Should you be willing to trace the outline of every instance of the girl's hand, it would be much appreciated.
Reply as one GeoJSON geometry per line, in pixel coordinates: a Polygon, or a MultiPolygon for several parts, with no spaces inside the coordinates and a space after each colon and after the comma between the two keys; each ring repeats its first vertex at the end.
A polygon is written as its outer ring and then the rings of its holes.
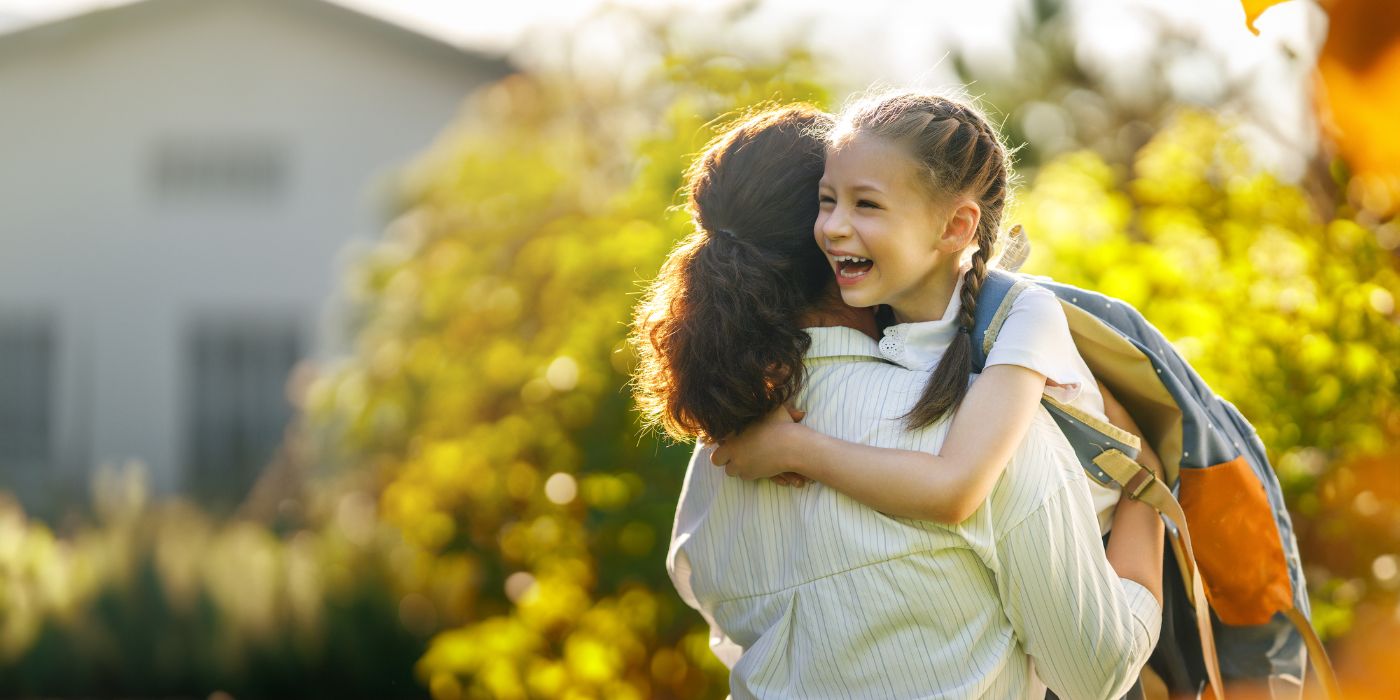
{"type": "Polygon", "coordinates": [[[781,486],[802,487],[808,484],[811,480],[795,472],[786,472],[776,475],[770,478],[773,483],[781,486]]]}
{"type": "Polygon", "coordinates": [[[780,406],[762,420],[739,433],[722,440],[710,458],[715,466],[724,468],[727,474],[749,480],[773,477],[782,485],[799,485],[807,480],[801,476],[794,460],[802,435],[810,430],[796,422],[803,414],[780,406]]]}

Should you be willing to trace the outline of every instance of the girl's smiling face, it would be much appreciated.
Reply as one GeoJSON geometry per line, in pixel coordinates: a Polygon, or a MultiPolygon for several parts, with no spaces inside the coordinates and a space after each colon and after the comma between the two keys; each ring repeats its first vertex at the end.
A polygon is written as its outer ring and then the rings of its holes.
{"type": "Polygon", "coordinates": [[[888,303],[899,321],[939,320],[948,306],[955,283],[961,255],[975,233],[979,211],[976,204],[964,198],[947,197],[946,203],[933,196],[917,163],[897,144],[880,137],[859,133],[829,151],[819,189],[820,210],[814,229],[815,239],[832,265],[844,302],[860,308],[888,303]]]}

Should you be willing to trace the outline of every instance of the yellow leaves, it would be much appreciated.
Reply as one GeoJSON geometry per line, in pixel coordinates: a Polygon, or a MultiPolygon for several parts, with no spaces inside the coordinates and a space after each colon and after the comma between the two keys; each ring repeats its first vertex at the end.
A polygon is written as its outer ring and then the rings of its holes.
{"type": "Polygon", "coordinates": [[[1342,367],[1348,378],[1354,381],[1367,381],[1374,378],[1379,379],[1376,375],[1382,360],[1376,348],[1363,344],[1353,343],[1347,345],[1344,352],[1342,367]]]}
{"type": "Polygon", "coordinates": [[[620,652],[604,640],[595,638],[590,635],[571,635],[565,644],[564,657],[567,665],[574,677],[586,683],[601,684],[617,676],[623,665],[620,652]]]}
{"type": "Polygon", "coordinates": [[[466,627],[441,633],[434,638],[418,666],[420,671],[428,670],[434,678],[440,673],[459,674],[472,674],[495,659],[511,659],[535,653],[544,646],[545,640],[535,631],[516,619],[507,617],[492,617],[466,627]]]}
{"type": "MultiPolygon", "coordinates": [[[[1099,243],[1117,236],[1125,227],[1131,212],[1130,204],[1114,186],[1117,180],[1111,168],[1098,156],[1090,152],[1079,152],[1061,157],[1043,167],[1034,187],[1015,200],[1015,208],[1007,220],[1024,223],[1033,247],[1043,240],[1055,255],[1079,245],[1099,243]]],[[[1030,260],[1035,265],[1042,256],[1042,250],[1033,250],[1030,260]]]]}
{"type": "Polygon", "coordinates": [[[548,575],[537,578],[534,585],[523,594],[517,604],[519,619],[533,629],[543,632],[563,626],[571,626],[577,623],[593,602],[576,580],[559,576],[548,575]]]}
{"type": "Polygon", "coordinates": [[[1246,16],[1246,25],[1250,31],[1257,35],[1259,34],[1259,30],[1255,27],[1255,22],[1266,10],[1275,5],[1288,1],[1289,0],[1241,0],[1246,16]]]}
{"type": "Polygon", "coordinates": [[[480,365],[481,377],[493,389],[509,389],[521,386],[529,375],[532,368],[523,360],[527,352],[522,342],[506,337],[498,337],[489,342],[482,352],[480,365]]]}
{"type": "MultiPolygon", "coordinates": [[[[436,698],[503,697],[651,697],[652,651],[668,648],[682,634],[669,593],[660,599],[634,582],[669,591],[659,555],[684,455],[636,438],[625,388],[627,320],[639,279],[650,276],[689,223],[673,206],[681,171],[708,134],[706,126],[717,114],[777,94],[809,96],[816,90],[799,78],[805,59],[776,66],[699,59],[674,64],[694,81],[678,86],[660,80],[645,91],[645,107],[597,99],[589,87],[537,76],[514,76],[477,97],[478,109],[414,167],[404,187],[408,212],[396,219],[386,240],[365,256],[357,271],[362,325],[359,356],[315,392],[326,414],[357,419],[354,445],[385,481],[380,516],[398,529],[408,559],[430,560],[469,551],[482,563],[473,566],[460,601],[449,608],[434,587],[448,575],[421,563],[395,567],[396,583],[430,601],[437,618],[456,620],[446,610],[504,610],[504,614],[437,636],[418,671],[436,698]],[[483,656],[478,649],[499,634],[518,641],[483,656]]],[[[673,698],[707,697],[723,671],[694,662],[661,664],[673,698]]],[[[424,599],[402,596],[413,620],[426,620],[424,599]]]]}
{"type": "Polygon", "coordinates": [[[632,500],[633,496],[641,491],[640,481],[635,474],[622,475],[596,474],[585,477],[581,485],[581,491],[584,499],[591,507],[603,510],[617,510],[622,508],[632,500]]]}
{"type": "MultiPolygon", "coordinates": [[[[645,676],[652,665],[647,643],[657,621],[656,598],[646,590],[632,589],[615,598],[595,600],[588,596],[570,566],[546,567],[518,597],[518,604],[510,616],[495,617],[438,635],[417,667],[420,675],[427,677],[436,697],[465,697],[477,691],[492,697],[516,697],[521,692],[533,697],[649,698],[645,676]]],[[[685,662],[671,652],[669,669],[687,670],[685,662]]]]}
{"type": "Polygon", "coordinates": [[[560,697],[567,691],[570,680],[569,669],[564,663],[545,659],[536,659],[532,662],[527,675],[527,684],[533,696],[544,698],[555,698],[560,697]]]}
{"type": "Polygon", "coordinates": [[[1148,205],[1172,203],[1198,211],[1216,195],[1216,186],[1211,177],[1214,169],[1236,170],[1242,148],[1235,142],[1221,139],[1223,125],[1215,117],[1202,111],[1182,110],[1171,119],[1163,131],[1169,138],[1154,138],[1137,153],[1134,160],[1135,179],[1131,184],[1131,191],[1138,202],[1148,205]]]}
{"type": "Polygon", "coordinates": [[[1327,425],[1365,426],[1395,407],[1395,376],[1377,358],[1400,354],[1400,326],[1376,313],[1380,308],[1392,312],[1400,284],[1373,232],[1351,220],[1317,221],[1301,192],[1242,161],[1240,146],[1211,115],[1189,111],[1174,120],[1139,152],[1121,220],[1091,236],[1082,235],[1098,222],[1115,221],[1113,199],[1124,187],[1095,157],[1072,153],[1047,164],[1022,200],[1024,219],[1036,249],[1028,267],[1066,282],[1098,289],[1131,301],[1179,347],[1212,386],[1254,418],[1274,449],[1286,450],[1298,444],[1337,445],[1343,434],[1327,425]]]}

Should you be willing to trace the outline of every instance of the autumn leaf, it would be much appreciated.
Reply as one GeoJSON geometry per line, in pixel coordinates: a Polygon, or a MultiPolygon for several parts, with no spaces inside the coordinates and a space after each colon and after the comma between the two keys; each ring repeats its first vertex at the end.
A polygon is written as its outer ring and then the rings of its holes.
{"type": "Polygon", "coordinates": [[[1241,2],[1246,14],[1246,24],[1249,30],[1258,36],[1259,31],[1255,25],[1255,21],[1268,9],[1273,6],[1289,0],[1241,0],[1241,2]]]}

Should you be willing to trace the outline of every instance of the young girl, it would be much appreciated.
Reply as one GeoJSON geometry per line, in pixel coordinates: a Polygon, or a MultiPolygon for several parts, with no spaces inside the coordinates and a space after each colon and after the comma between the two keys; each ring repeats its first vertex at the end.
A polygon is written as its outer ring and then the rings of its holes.
{"type": "MultiPolygon", "coordinates": [[[[1097,543],[1093,514],[1074,454],[1045,411],[1032,411],[1014,436],[1003,430],[986,442],[1001,452],[1005,474],[975,516],[953,528],[916,520],[881,517],[834,489],[789,490],[727,478],[709,466],[714,438],[738,433],[735,444],[765,429],[753,427],[789,399],[813,411],[805,422],[845,440],[871,442],[875,459],[917,453],[946,455],[953,447],[946,420],[921,427],[900,420],[931,373],[886,363],[869,331],[872,319],[827,296],[835,281],[825,255],[811,244],[824,146],[811,132],[827,123],[825,115],[800,107],[757,115],[712,143],[688,174],[688,191],[698,230],[673,252],[639,310],[633,339],[640,356],[635,386],[645,414],[679,437],[701,436],[677,510],[667,566],[682,598],[712,623],[716,653],[730,665],[734,697],[842,696],[857,697],[1034,697],[1030,658],[1050,685],[1069,697],[1118,697],[1154,645],[1161,610],[1149,589],[1159,577],[1161,529],[1130,526],[1121,507],[1114,541],[1124,540],[1111,569],[1097,543]]],[[[997,366],[978,379],[966,403],[972,407],[1003,367],[997,366]]],[[[863,272],[884,271],[885,256],[873,247],[847,252],[875,262],[863,272]]]]}
{"type": "MultiPolygon", "coordinates": [[[[1033,286],[1016,298],[978,379],[969,387],[972,328],[977,294],[996,244],[1008,186],[1008,156],[988,121],[972,107],[940,96],[915,92],[901,92],[860,101],[842,114],[830,136],[825,172],[819,186],[820,213],[814,229],[817,246],[825,252],[846,304],[859,307],[888,306],[896,323],[885,328],[880,350],[885,358],[908,368],[935,372],[907,419],[912,427],[928,426],[958,411],[942,453],[900,452],[834,440],[794,422],[787,411],[776,411],[753,428],[726,439],[711,458],[732,475],[751,478],[793,473],[814,479],[888,514],[951,523],[961,522],[977,508],[998,479],[1011,448],[1019,441],[1043,393],[1138,435],[1141,431],[1108,391],[1096,382],[1074,346],[1062,308],[1052,292],[1033,286]],[[962,262],[972,248],[970,265],[962,262]]],[[[1103,534],[1114,528],[1122,489],[1088,482],[1103,534]]],[[[1160,532],[1161,524],[1149,507],[1133,501],[1122,520],[1160,532]]],[[[1160,576],[1115,564],[1121,574],[1144,582],[1160,600],[1160,576]]],[[[1155,455],[1146,446],[1140,459],[1147,467],[1161,471],[1155,455]]]]}

